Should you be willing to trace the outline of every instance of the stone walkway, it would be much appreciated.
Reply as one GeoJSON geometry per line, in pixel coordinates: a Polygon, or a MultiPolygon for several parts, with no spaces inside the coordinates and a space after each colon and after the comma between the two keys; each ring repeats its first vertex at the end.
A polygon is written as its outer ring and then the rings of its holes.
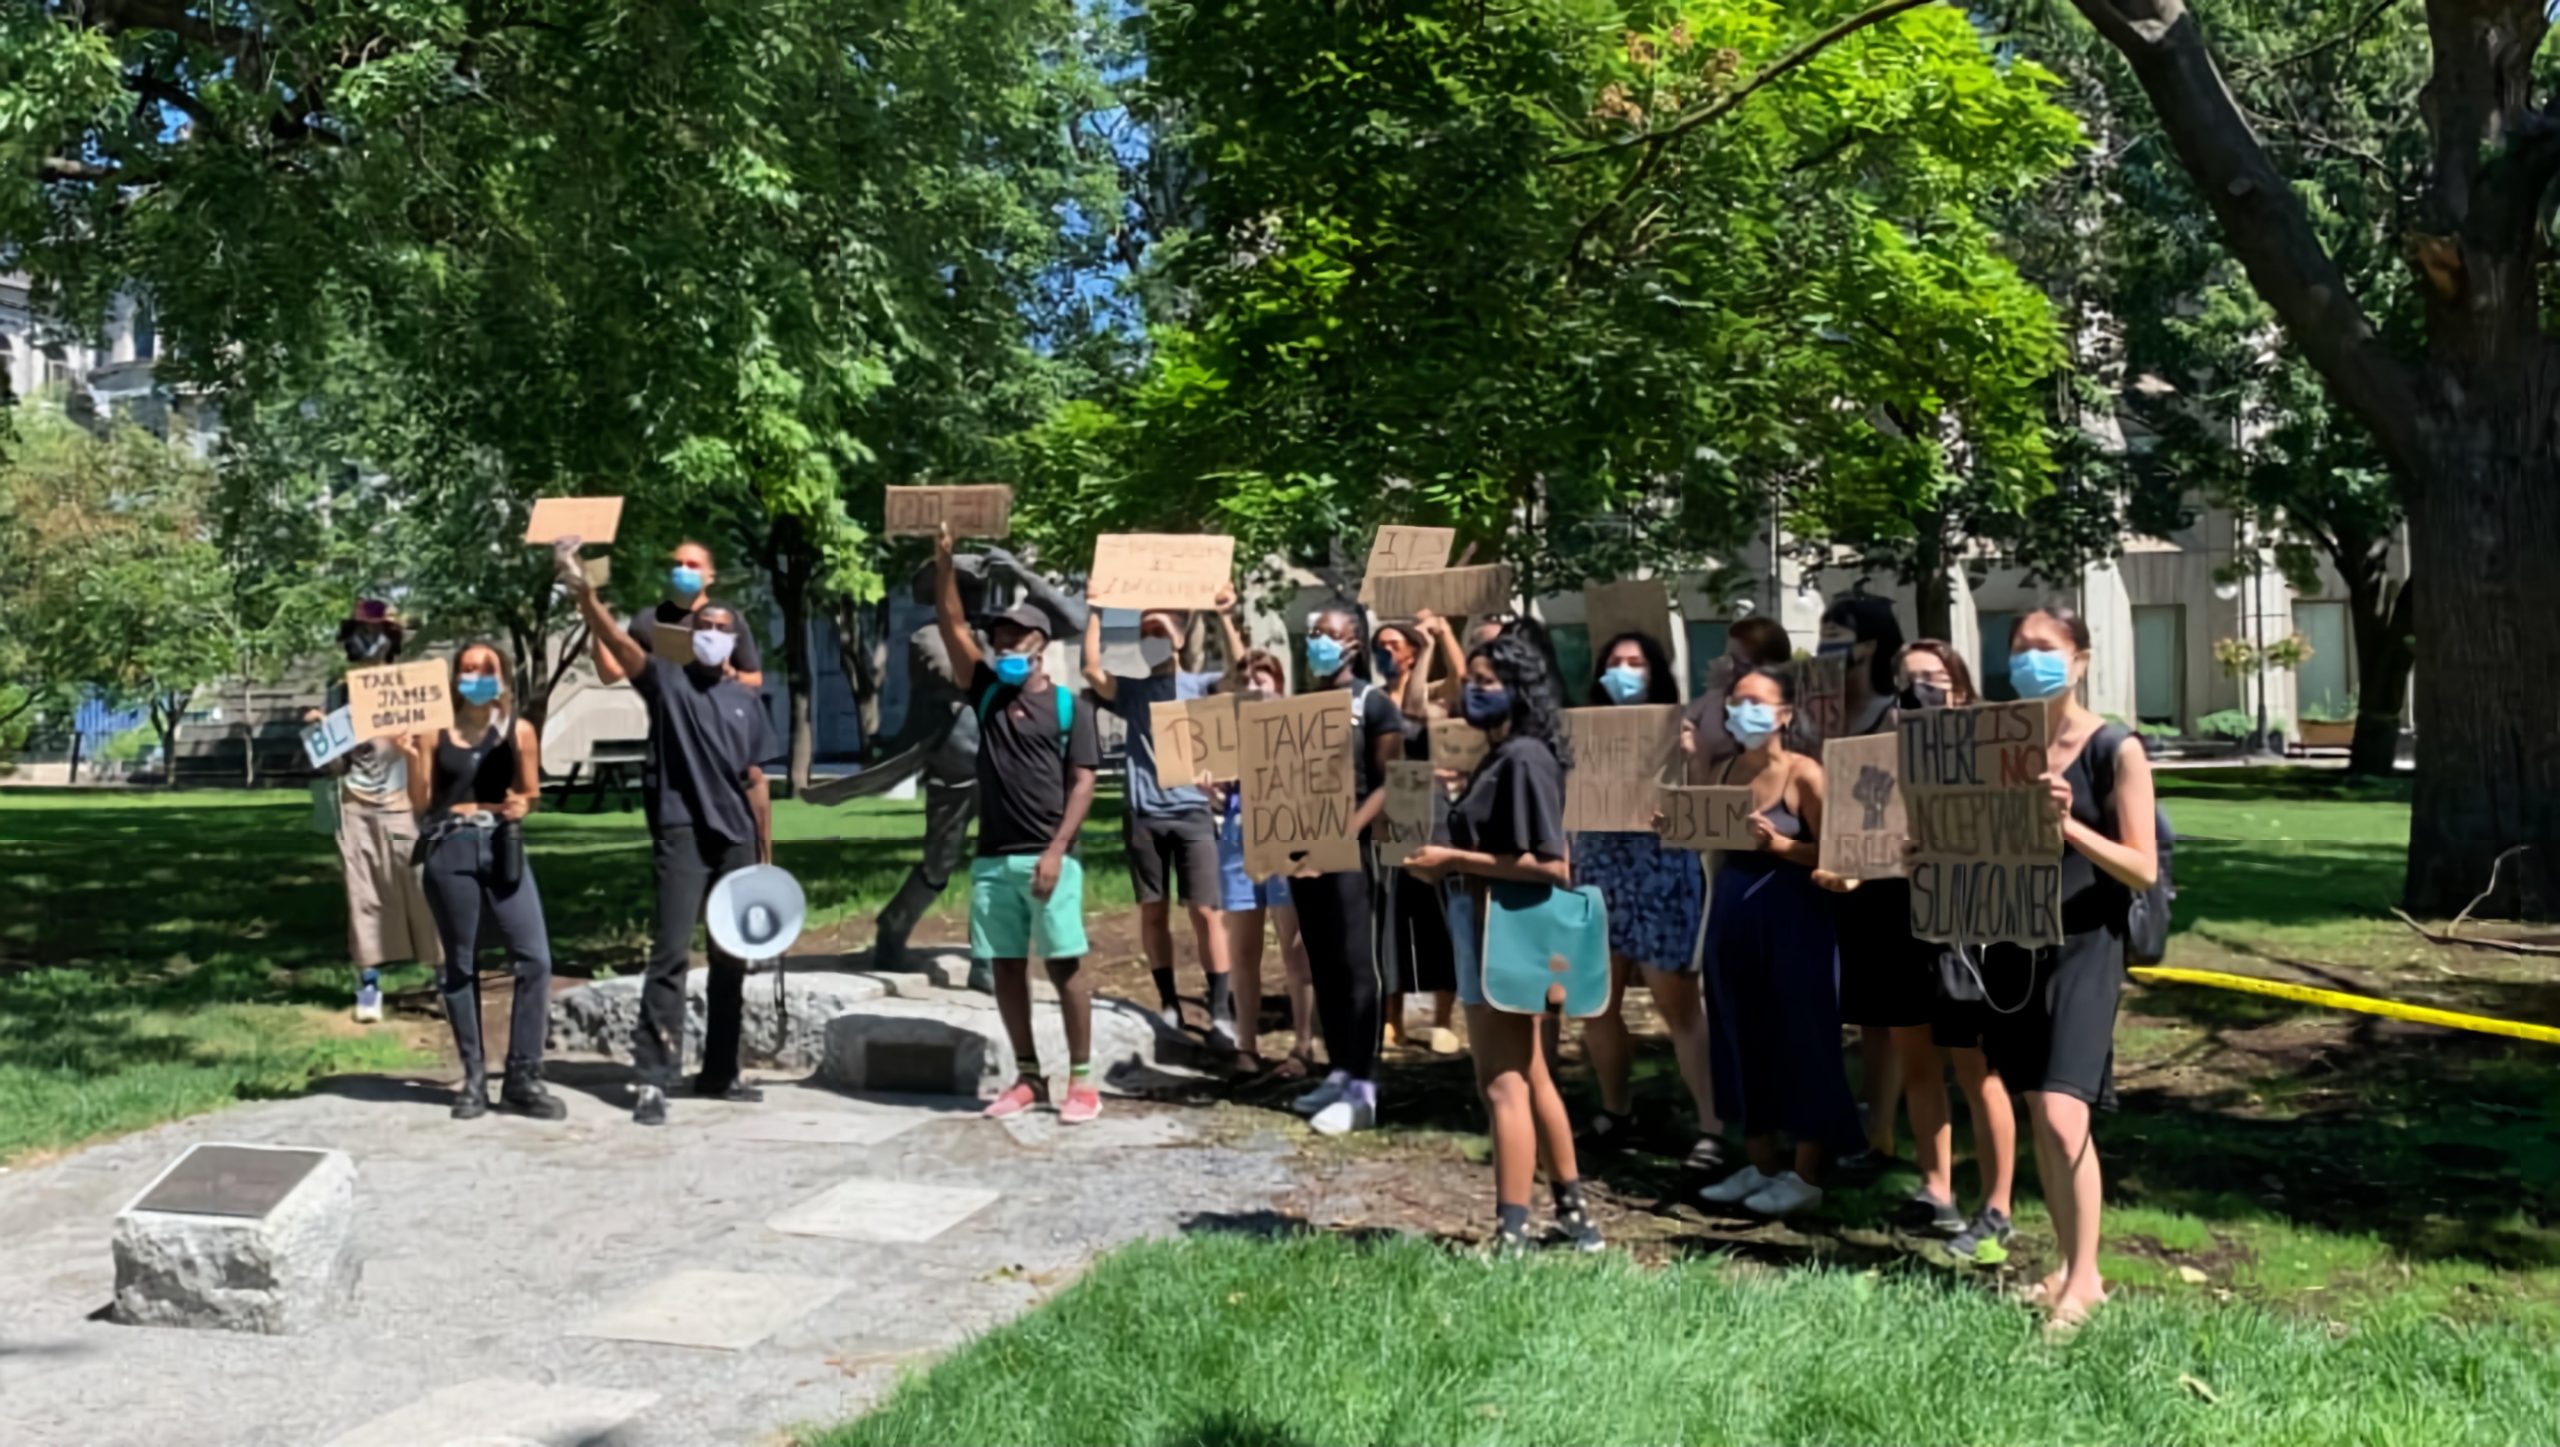
{"type": "Polygon", "coordinates": [[[962,1100],[851,1097],[811,1085],[775,1085],[759,1107],[680,1100],[670,1127],[648,1132],[628,1123],[622,1066],[571,1057],[553,1072],[571,1117],[549,1125],[501,1115],[453,1123],[441,1084],[364,1076],[328,1082],[319,1094],[196,1117],[0,1178],[0,1443],[71,1447],[523,1447],[674,1447],[771,1442],[788,1428],[854,1416],[891,1384],[898,1366],[1004,1321],[1063,1285],[1097,1253],[1134,1238],[1178,1232],[1197,1217],[1264,1210],[1291,1184],[1279,1138],[1240,1149],[1196,1142],[1181,1112],[1120,1101],[1095,1125],[1063,1130],[1047,1115],[994,1126],[962,1100]],[[349,1312],[304,1336],[272,1337],[111,1324],[110,1219],[184,1147],[199,1140],[332,1147],[349,1152],[359,1170],[353,1237],[363,1276],[349,1312]]]}

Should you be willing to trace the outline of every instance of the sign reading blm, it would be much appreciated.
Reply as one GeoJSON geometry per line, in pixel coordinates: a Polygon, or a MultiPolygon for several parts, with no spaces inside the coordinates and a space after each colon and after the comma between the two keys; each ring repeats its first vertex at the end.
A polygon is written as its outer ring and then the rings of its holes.
{"type": "Polygon", "coordinates": [[[453,719],[447,665],[440,661],[426,661],[402,665],[352,669],[348,675],[349,707],[358,739],[434,733],[450,728],[453,719]]]}
{"type": "Polygon", "coordinates": [[[1238,694],[1220,692],[1187,701],[1163,700],[1152,703],[1150,714],[1153,756],[1158,780],[1169,787],[1190,786],[1203,776],[1217,782],[1237,780],[1241,767],[1238,726],[1238,694]]]}
{"type": "Polygon", "coordinates": [[[1755,811],[1752,790],[1746,786],[1711,786],[1703,787],[1665,787],[1660,792],[1656,836],[1666,848],[1696,851],[1759,851],[1762,847],[1749,822],[1755,811]]]}
{"type": "Polygon", "coordinates": [[[1900,716],[1900,776],[1914,853],[1908,862],[1912,932],[1917,938],[1950,943],[2006,942],[2032,946],[2060,943],[2059,882],[2063,837],[2048,783],[2049,715],[2041,702],[1911,711],[1900,716]]]}
{"type": "Polygon", "coordinates": [[[1244,701],[1238,711],[1243,750],[1241,786],[1245,803],[1245,867],[1256,880],[1307,872],[1334,873],[1360,869],[1361,854],[1350,824],[1356,805],[1352,714],[1347,690],[1331,690],[1301,697],[1244,701]]]}

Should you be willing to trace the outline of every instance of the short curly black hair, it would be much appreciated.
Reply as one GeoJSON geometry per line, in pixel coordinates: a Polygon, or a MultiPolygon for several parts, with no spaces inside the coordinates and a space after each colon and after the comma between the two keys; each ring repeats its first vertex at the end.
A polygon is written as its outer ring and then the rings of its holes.
{"type": "Polygon", "coordinates": [[[1510,728],[1513,735],[1538,739],[1555,746],[1560,737],[1560,697],[1555,676],[1545,654],[1532,641],[1515,633],[1506,633],[1476,645],[1468,654],[1470,661],[1482,657],[1505,688],[1510,704],[1510,728]]]}

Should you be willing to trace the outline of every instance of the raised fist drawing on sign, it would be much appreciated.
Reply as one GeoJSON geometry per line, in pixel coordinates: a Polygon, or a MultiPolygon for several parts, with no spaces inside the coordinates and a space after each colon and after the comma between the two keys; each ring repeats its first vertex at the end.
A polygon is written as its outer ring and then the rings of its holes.
{"type": "Polygon", "coordinates": [[[1892,801],[1897,779],[1890,771],[1872,766],[1862,768],[1852,795],[1863,808],[1862,829],[1873,831],[1886,827],[1886,812],[1892,801]]]}

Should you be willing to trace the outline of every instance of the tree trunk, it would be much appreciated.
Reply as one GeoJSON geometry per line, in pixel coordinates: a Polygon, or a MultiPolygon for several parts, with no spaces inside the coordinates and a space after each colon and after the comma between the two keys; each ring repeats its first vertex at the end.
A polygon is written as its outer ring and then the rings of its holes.
{"type": "Polygon", "coordinates": [[[833,613],[840,662],[856,702],[865,753],[870,753],[880,731],[881,687],[886,667],[886,639],[889,602],[885,596],[875,603],[860,603],[840,598],[833,613]]]}
{"type": "Polygon", "coordinates": [[[1910,564],[1910,578],[1914,591],[1916,637],[1953,641],[1953,587],[1947,564],[1947,517],[1943,510],[1934,510],[1918,517],[1910,564]]]}
{"type": "Polygon", "coordinates": [[[782,615],[789,726],[788,776],[795,798],[809,788],[814,750],[814,652],[810,641],[809,595],[818,560],[811,553],[795,519],[776,519],[771,575],[776,606],[782,615]]]}
{"type": "Polygon", "coordinates": [[[185,696],[181,695],[172,700],[164,697],[153,699],[149,707],[149,715],[160,741],[163,764],[163,787],[174,788],[177,781],[177,767],[175,751],[175,740],[183,720],[185,696]]]}
{"type": "Polygon", "coordinates": [[[2420,916],[2449,917],[2489,887],[2495,860],[2512,847],[2528,851],[2508,864],[2480,915],[2518,919],[2560,918],[2560,751],[2551,748],[2553,721],[2560,713],[2560,584],[2560,462],[2547,441],[2553,397],[2520,395],[2522,389],[2478,398],[2477,406],[2432,427],[2440,461],[2411,488],[2409,524],[2413,574],[2429,579],[2430,605],[2417,616],[2417,773],[2406,876],[2406,907],[2420,916]]]}
{"type": "Polygon", "coordinates": [[[2349,596],[2358,676],[2356,725],[2348,767],[2354,775],[2387,776],[2396,772],[2398,748],[2414,655],[2411,636],[2412,581],[2393,586],[2377,562],[2350,572],[2342,568],[2349,596]]]}
{"type": "Polygon", "coordinates": [[[242,676],[241,727],[244,749],[244,787],[254,788],[256,784],[256,768],[255,751],[258,731],[253,709],[253,692],[250,675],[245,670],[242,676]]]}

